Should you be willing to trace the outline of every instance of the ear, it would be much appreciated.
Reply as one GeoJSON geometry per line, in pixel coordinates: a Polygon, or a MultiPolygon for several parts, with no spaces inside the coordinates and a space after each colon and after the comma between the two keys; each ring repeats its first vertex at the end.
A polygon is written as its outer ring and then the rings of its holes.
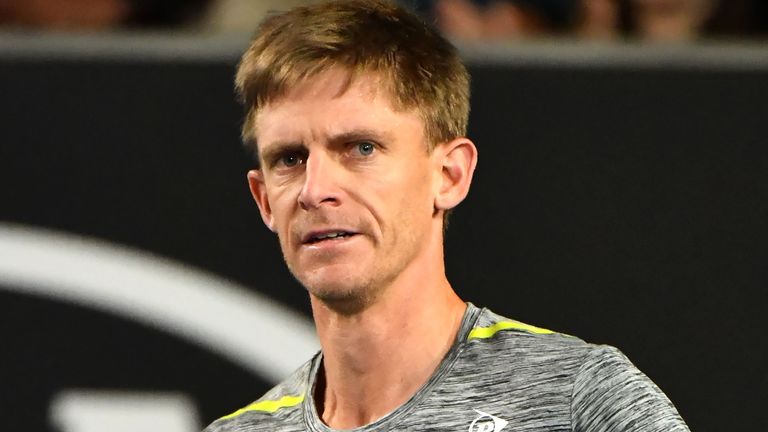
{"type": "Polygon", "coordinates": [[[265,224],[271,231],[275,232],[274,219],[268,199],[266,191],[266,186],[264,182],[263,173],[259,170],[250,170],[247,174],[248,183],[252,195],[259,209],[262,218],[265,224]]]}
{"type": "Polygon", "coordinates": [[[478,159],[477,149],[472,141],[463,137],[436,146],[434,150],[440,170],[438,188],[435,198],[435,209],[445,211],[457,206],[467,196],[478,159]]]}

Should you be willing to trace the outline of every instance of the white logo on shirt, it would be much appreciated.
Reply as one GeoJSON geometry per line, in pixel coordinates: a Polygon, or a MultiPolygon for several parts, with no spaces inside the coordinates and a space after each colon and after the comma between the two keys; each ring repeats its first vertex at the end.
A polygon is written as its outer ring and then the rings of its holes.
{"type": "Polygon", "coordinates": [[[469,432],[500,432],[508,423],[507,421],[487,413],[474,409],[479,415],[471,424],[469,428],[469,432]]]}

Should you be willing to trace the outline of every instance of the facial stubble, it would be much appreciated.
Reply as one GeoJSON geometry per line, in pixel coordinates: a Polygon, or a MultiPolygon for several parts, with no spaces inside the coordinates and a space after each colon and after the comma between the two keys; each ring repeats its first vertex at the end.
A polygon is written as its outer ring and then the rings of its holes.
{"type": "MultiPolygon", "coordinates": [[[[323,303],[330,309],[344,315],[352,315],[363,311],[376,302],[382,296],[418,253],[418,245],[422,240],[417,232],[410,231],[394,233],[386,252],[393,253],[404,250],[408,252],[401,254],[397,254],[399,259],[393,261],[383,260],[376,254],[370,258],[371,264],[359,263],[356,275],[337,276],[335,281],[318,281],[312,274],[314,270],[301,270],[298,266],[288,255],[286,251],[289,246],[280,241],[284,259],[292,275],[308,292],[315,299],[323,303]]],[[[317,269],[317,271],[325,271],[328,269],[317,269]]]]}

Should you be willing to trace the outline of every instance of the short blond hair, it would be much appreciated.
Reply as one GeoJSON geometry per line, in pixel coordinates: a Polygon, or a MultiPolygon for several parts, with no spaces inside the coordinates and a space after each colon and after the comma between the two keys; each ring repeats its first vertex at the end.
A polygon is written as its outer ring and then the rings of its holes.
{"type": "Polygon", "coordinates": [[[260,26],[254,38],[239,62],[236,77],[236,90],[246,111],[241,134],[246,145],[257,151],[255,120],[260,108],[284,95],[291,88],[300,82],[336,67],[350,71],[350,82],[361,73],[375,73],[381,77],[396,110],[415,110],[422,118],[429,149],[442,142],[466,135],[469,110],[469,76],[454,46],[436,31],[412,13],[390,1],[382,0],[342,0],[326,2],[295,8],[287,12],[269,17],[260,26]]]}

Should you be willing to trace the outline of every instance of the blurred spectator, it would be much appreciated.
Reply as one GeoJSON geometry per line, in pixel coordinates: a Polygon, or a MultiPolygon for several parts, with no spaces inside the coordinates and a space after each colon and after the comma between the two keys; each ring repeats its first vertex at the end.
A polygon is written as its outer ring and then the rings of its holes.
{"type": "Polygon", "coordinates": [[[22,27],[68,29],[78,28],[93,29],[101,29],[114,27],[120,25],[130,14],[130,6],[126,0],[0,0],[0,24],[22,27]]]}
{"type": "Polygon", "coordinates": [[[621,6],[617,0],[582,0],[579,6],[578,16],[574,30],[574,35],[587,39],[611,39],[619,36],[621,17],[621,6]]]}
{"type": "Polygon", "coordinates": [[[633,0],[631,4],[632,12],[632,22],[636,34],[645,40],[658,41],[679,41],[695,39],[701,33],[705,23],[712,15],[716,1],[712,0],[633,0]]]}
{"type": "Polygon", "coordinates": [[[178,25],[187,22],[202,10],[209,0],[0,0],[0,25],[13,27],[45,29],[74,30],[100,30],[124,27],[157,27],[178,25]]]}
{"type": "Polygon", "coordinates": [[[203,30],[217,32],[228,32],[251,33],[255,31],[258,24],[268,13],[276,11],[283,11],[300,5],[312,3],[319,0],[214,0],[202,20],[201,25],[203,30]]]}
{"type": "Polygon", "coordinates": [[[449,37],[468,40],[492,40],[559,35],[569,35],[590,39],[610,39],[624,37],[649,41],[687,41],[700,38],[747,35],[757,36],[766,34],[768,26],[768,0],[400,0],[414,8],[436,24],[449,37]]]}
{"type": "Polygon", "coordinates": [[[625,34],[649,41],[683,41],[701,38],[714,38],[755,36],[766,35],[766,16],[768,3],[764,0],[630,0],[624,7],[623,29],[625,34]]]}
{"type": "Polygon", "coordinates": [[[442,32],[453,38],[472,40],[493,40],[559,34],[569,30],[578,0],[407,0],[403,1],[435,22],[442,32]]]}

